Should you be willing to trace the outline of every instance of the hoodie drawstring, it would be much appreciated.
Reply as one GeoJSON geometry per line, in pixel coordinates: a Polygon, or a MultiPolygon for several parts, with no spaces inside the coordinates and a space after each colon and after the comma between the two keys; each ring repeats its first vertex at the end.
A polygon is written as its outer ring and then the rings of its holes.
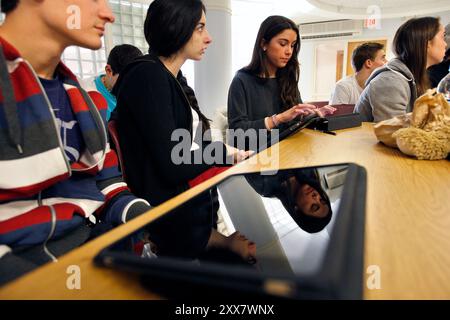
{"type": "Polygon", "coordinates": [[[12,143],[18,150],[19,154],[23,154],[23,150],[21,145],[22,135],[18,113],[17,106],[14,94],[14,90],[11,82],[3,50],[3,49],[0,45],[0,88],[2,92],[4,99],[4,113],[6,118],[7,126],[8,133],[12,143]]]}

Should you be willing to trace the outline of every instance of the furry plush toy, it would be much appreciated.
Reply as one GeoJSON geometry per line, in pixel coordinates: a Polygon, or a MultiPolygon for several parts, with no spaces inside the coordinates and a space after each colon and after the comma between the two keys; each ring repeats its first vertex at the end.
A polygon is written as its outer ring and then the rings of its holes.
{"type": "MultiPolygon", "coordinates": [[[[450,152],[450,106],[442,94],[436,94],[435,90],[429,90],[416,100],[412,114],[405,115],[401,124],[397,123],[397,128],[391,132],[390,138],[387,144],[392,146],[396,146],[405,154],[416,157],[419,159],[437,160],[446,158],[450,152]]],[[[382,122],[375,126],[383,127],[382,122]]],[[[383,140],[378,137],[383,143],[383,140]]]]}

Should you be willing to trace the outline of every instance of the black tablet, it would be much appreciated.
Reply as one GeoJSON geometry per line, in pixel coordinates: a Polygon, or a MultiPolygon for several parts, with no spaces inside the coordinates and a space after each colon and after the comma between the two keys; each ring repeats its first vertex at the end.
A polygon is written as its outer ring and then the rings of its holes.
{"type": "Polygon", "coordinates": [[[366,169],[354,164],[338,164],[324,166],[234,175],[229,177],[135,233],[124,238],[101,251],[95,258],[95,264],[140,275],[143,286],[168,298],[215,297],[275,297],[283,299],[361,299],[363,290],[363,264],[366,180],[366,169]],[[239,234],[246,250],[209,249],[195,255],[187,254],[188,247],[182,238],[195,233],[188,222],[195,216],[195,209],[200,210],[204,199],[214,202],[210,214],[218,219],[212,221],[211,227],[226,236],[239,234]],[[157,237],[158,226],[175,226],[165,233],[166,239],[173,239],[170,244],[159,242],[165,237],[157,237]],[[183,228],[178,221],[187,221],[183,228]],[[160,250],[171,247],[175,250],[160,250]]]}
{"type": "Polygon", "coordinates": [[[284,130],[280,132],[279,137],[280,141],[289,136],[309,126],[318,121],[320,121],[320,117],[315,114],[311,114],[302,119],[297,122],[294,123],[290,126],[284,130]]]}
{"type": "MultiPolygon", "coordinates": [[[[259,153],[260,152],[288,137],[308,127],[313,128],[315,124],[319,124],[327,120],[325,118],[321,118],[315,114],[310,114],[305,117],[299,118],[295,120],[290,122],[288,126],[283,126],[282,129],[276,129],[269,132],[264,130],[267,136],[262,135],[259,139],[254,138],[259,144],[257,149],[259,153]]],[[[235,144],[238,149],[242,149],[243,144],[235,144]]],[[[229,138],[229,141],[235,141],[234,138],[229,138]]],[[[255,148],[251,148],[249,149],[256,150],[255,148]]],[[[247,142],[248,146],[250,144],[247,142]]]]}

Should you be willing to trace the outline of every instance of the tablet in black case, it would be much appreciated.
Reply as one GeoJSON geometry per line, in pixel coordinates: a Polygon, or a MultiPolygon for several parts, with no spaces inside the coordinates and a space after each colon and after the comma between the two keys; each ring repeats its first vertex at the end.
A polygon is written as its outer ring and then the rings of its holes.
{"type": "MultiPolygon", "coordinates": [[[[226,250],[215,250],[190,258],[166,254],[153,253],[149,242],[145,243],[145,250],[136,250],[136,243],[153,235],[141,236],[150,228],[146,228],[123,239],[103,250],[95,257],[95,264],[140,275],[144,286],[168,298],[207,298],[268,297],[282,299],[361,299],[363,290],[363,265],[366,182],[366,169],[354,164],[338,164],[326,166],[280,170],[274,175],[268,175],[264,172],[231,176],[225,179],[211,189],[217,188],[219,217],[217,228],[220,232],[229,235],[237,230],[256,245],[256,260],[246,259],[226,250]],[[318,221],[316,215],[325,219],[318,221]],[[134,245],[130,251],[130,242],[134,245]]],[[[178,219],[185,204],[159,219],[178,219]]]]}

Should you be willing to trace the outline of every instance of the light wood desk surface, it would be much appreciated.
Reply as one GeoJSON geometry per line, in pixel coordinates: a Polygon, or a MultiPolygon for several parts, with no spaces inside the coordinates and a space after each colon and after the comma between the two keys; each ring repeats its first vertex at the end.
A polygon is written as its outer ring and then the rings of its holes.
{"type": "MultiPolygon", "coordinates": [[[[365,271],[372,265],[379,266],[381,273],[381,290],[369,290],[366,285],[367,274],[363,282],[365,299],[450,299],[450,161],[419,161],[406,157],[396,150],[377,143],[371,123],[363,123],[362,127],[338,131],[337,137],[310,130],[305,130],[279,143],[279,167],[309,166],[348,162],[353,162],[367,168],[366,224],[365,233],[365,271]]],[[[130,275],[94,266],[92,259],[101,249],[152,220],[230,174],[278,167],[277,157],[262,155],[250,159],[184,193],[126,224],[60,258],[58,263],[50,263],[1,288],[0,299],[154,299],[158,297],[142,288],[136,278],[130,275]],[[78,265],[81,270],[81,290],[68,290],[66,286],[68,275],[66,271],[69,265],[78,265]]]]}

